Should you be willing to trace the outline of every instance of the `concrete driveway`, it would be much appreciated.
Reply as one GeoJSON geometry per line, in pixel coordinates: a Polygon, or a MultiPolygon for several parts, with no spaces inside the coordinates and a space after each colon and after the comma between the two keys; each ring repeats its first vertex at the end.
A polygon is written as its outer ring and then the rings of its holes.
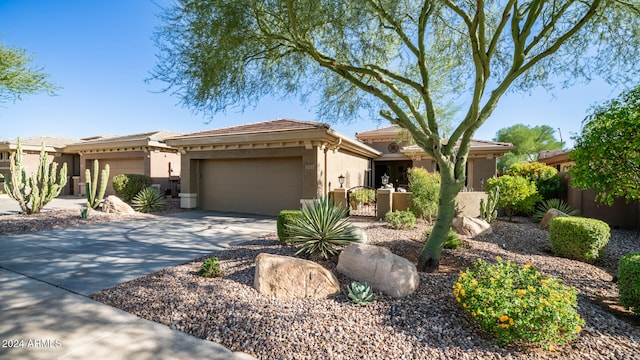
{"type": "Polygon", "coordinates": [[[119,359],[130,358],[202,358],[221,359],[242,358],[243,354],[233,353],[218,344],[201,340],[88,299],[86,295],[144,275],[206,255],[229,246],[275,232],[275,219],[267,218],[195,211],[151,219],[137,219],[124,222],[113,222],[0,238],[0,340],[23,340],[22,346],[9,347],[0,345],[0,358],[79,358],[94,357],[119,359]],[[38,339],[41,346],[26,346],[38,339]]]}

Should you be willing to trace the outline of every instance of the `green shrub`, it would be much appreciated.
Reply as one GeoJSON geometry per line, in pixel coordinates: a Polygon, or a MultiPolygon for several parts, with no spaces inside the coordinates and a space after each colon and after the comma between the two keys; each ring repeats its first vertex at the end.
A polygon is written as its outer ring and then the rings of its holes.
{"type": "Polygon", "coordinates": [[[331,256],[337,255],[339,246],[345,246],[352,242],[357,242],[358,239],[354,232],[353,228],[348,222],[347,217],[349,210],[342,206],[335,205],[330,197],[322,197],[315,200],[310,204],[305,205],[302,210],[302,215],[292,223],[286,226],[287,231],[291,234],[290,243],[301,247],[295,254],[305,253],[311,256],[312,258],[327,259],[331,256]]]}
{"type": "Polygon", "coordinates": [[[576,217],[556,217],[551,222],[549,229],[549,237],[553,253],[559,256],[590,263],[595,261],[600,256],[610,237],[610,229],[607,223],[596,219],[576,217]]]}
{"type": "Polygon", "coordinates": [[[621,305],[628,309],[631,308],[634,313],[640,315],[640,252],[635,252],[627,254],[620,258],[618,265],[618,282],[620,301],[621,305]]]}
{"type": "Polygon", "coordinates": [[[523,266],[498,258],[497,264],[489,264],[479,259],[472,267],[461,273],[453,287],[453,294],[465,313],[486,332],[492,335],[499,345],[512,345],[525,347],[534,345],[549,349],[556,344],[562,344],[574,339],[585,323],[577,313],[577,293],[574,288],[564,286],[560,279],[541,275],[530,263],[523,266]]]}
{"type": "MultiPolygon", "coordinates": [[[[447,249],[456,250],[462,249],[464,244],[462,239],[461,239],[459,234],[454,231],[453,229],[449,229],[447,236],[443,245],[443,248],[447,249]]],[[[431,233],[433,228],[428,228],[425,232],[423,236],[424,243],[426,242],[431,233]]]]}
{"type": "Polygon", "coordinates": [[[201,267],[198,271],[197,274],[204,277],[222,277],[221,266],[217,257],[213,257],[204,261],[201,267]]]}
{"type": "Polygon", "coordinates": [[[540,222],[548,211],[548,210],[552,209],[556,209],[570,216],[574,216],[578,214],[578,211],[570,207],[563,201],[561,199],[553,198],[554,199],[549,199],[542,202],[537,205],[532,217],[535,222],[540,222]]]}
{"type": "Polygon", "coordinates": [[[410,211],[392,211],[385,214],[385,222],[391,227],[395,229],[414,229],[416,222],[416,218],[414,214],[410,211]]]}
{"type": "Polygon", "coordinates": [[[440,186],[440,176],[436,173],[431,173],[423,168],[411,168],[408,172],[409,187],[411,192],[409,209],[418,218],[426,219],[430,221],[437,217],[440,186]]]}
{"type": "Polygon", "coordinates": [[[152,180],[149,176],[134,174],[120,174],[112,177],[112,184],[114,191],[118,197],[122,198],[125,202],[131,202],[134,197],[142,190],[151,186],[152,180]]]}
{"type": "Polygon", "coordinates": [[[535,184],[523,177],[517,176],[503,175],[505,176],[491,178],[487,180],[486,191],[489,192],[495,187],[499,187],[500,195],[498,201],[498,207],[503,208],[510,222],[514,214],[521,213],[527,214],[532,212],[536,203],[542,199],[537,191],[535,184]]]}
{"type": "Polygon", "coordinates": [[[277,217],[277,234],[279,239],[282,244],[287,245],[289,242],[291,236],[288,231],[287,224],[291,224],[297,219],[302,216],[302,211],[298,210],[281,210],[277,217]]]}
{"type": "Polygon", "coordinates": [[[506,173],[506,175],[523,177],[536,184],[537,189],[539,194],[545,199],[557,198],[559,196],[561,187],[561,180],[557,170],[555,168],[539,162],[531,162],[529,163],[521,163],[512,165],[506,173]]]}
{"type": "Polygon", "coordinates": [[[155,188],[151,187],[147,187],[139,192],[133,199],[132,202],[133,207],[136,211],[146,213],[154,212],[163,210],[165,206],[165,202],[164,195],[158,192],[155,188]]]}
{"type": "Polygon", "coordinates": [[[348,293],[347,294],[348,298],[356,305],[366,305],[372,303],[374,300],[374,295],[371,286],[364,282],[364,283],[353,281],[347,288],[348,293]]]}
{"type": "Polygon", "coordinates": [[[362,189],[364,188],[353,191],[353,192],[349,194],[349,198],[352,205],[354,207],[361,204],[366,204],[375,202],[376,198],[376,191],[373,189],[362,189]]]}

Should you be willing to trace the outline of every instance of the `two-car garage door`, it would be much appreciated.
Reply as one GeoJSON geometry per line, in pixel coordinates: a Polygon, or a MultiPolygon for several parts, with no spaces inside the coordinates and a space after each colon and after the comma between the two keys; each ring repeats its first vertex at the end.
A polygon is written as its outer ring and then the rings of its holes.
{"type": "Polygon", "coordinates": [[[299,209],[302,196],[302,160],[299,156],[290,158],[265,158],[222,160],[202,160],[200,166],[200,207],[206,210],[269,215],[277,215],[282,209],[299,209]]]}

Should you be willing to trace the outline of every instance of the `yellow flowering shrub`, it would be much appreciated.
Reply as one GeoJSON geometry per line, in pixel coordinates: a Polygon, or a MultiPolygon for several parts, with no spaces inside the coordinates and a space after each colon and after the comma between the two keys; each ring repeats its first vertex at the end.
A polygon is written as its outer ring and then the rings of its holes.
{"type": "Polygon", "coordinates": [[[547,349],[571,341],[581,331],[584,321],[577,313],[577,293],[574,288],[564,286],[560,279],[544,276],[531,264],[519,265],[510,261],[504,261],[498,257],[496,264],[490,264],[480,259],[470,268],[460,274],[453,286],[453,293],[462,310],[468,315],[472,321],[478,323],[483,331],[493,335],[498,344],[503,345],[507,344],[522,347],[538,346],[547,349]]]}

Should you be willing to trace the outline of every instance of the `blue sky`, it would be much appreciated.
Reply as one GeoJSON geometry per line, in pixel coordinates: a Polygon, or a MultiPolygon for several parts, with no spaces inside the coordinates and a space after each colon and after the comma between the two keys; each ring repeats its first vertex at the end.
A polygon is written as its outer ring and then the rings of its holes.
{"type": "MultiPolygon", "coordinates": [[[[144,83],[155,63],[156,49],[152,40],[152,34],[159,21],[156,15],[160,10],[156,4],[167,5],[169,0],[114,0],[102,1],[80,0],[0,0],[0,41],[26,50],[36,58],[34,63],[50,75],[50,80],[62,87],[57,96],[37,95],[27,96],[18,102],[0,104],[0,139],[35,136],[56,136],[78,138],[108,134],[124,135],[157,130],[170,130],[184,133],[279,118],[293,118],[303,120],[314,120],[315,114],[311,104],[303,105],[296,99],[285,101],[266,99],[254,109],[249,109],[242,113],[232,111],[209,118],[204,118],[181,106],[178,99],[159,91],[163,85],[157,82],[144,83]]],[[[581,132],[581,123],[587,114],[590,106],[617,95],[624,87],[613,88],[596,79],[591,83],[549,93],[541,89],[535,90],[529,94],[508,94],[499,105],[494,114],[477,132],[475,138],[491,140],[499,129],[520,123],[532,126],[545,124],[561,131],[563,139],[571,146],[570,135],[581,132]]],[[[388,125],[376,119],[346,123],[334,123],[331,127],[346,135],[352,136],[356,133],[388,125]]]]}

